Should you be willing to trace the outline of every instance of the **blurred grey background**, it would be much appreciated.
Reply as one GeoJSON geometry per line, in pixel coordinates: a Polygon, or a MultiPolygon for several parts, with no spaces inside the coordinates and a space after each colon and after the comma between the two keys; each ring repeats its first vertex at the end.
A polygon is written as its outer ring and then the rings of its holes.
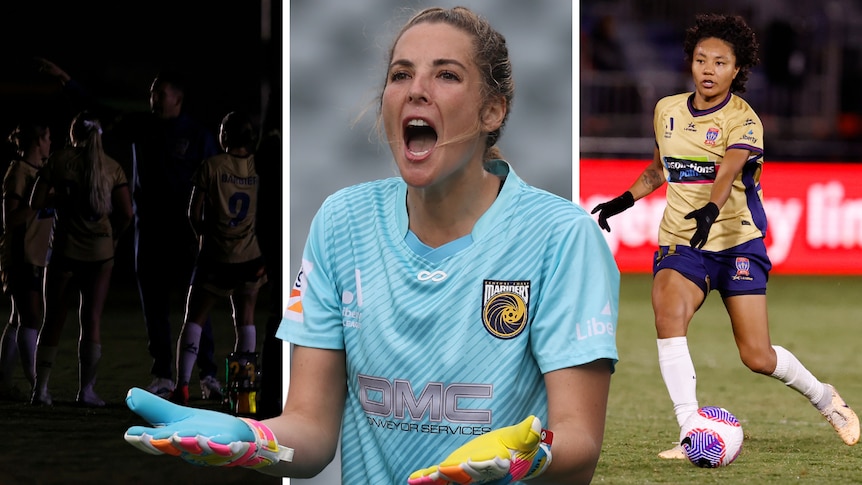
{"type": "Polygon", "coordinates": [[[315,212],[326,196],[343,187],[364,181],[397,175],[389,148],[380,142],[374,130],[377,107],[376,103],[386,72],[386,54],[395,34],[412,13],[429,6],[467,6],[488,19],[507,39],[516,86],[512,110],[499,144],[520,177],[532,184],[570,198],[572,174],[572,2],[565,0],[485,0],[451,1],[368,0],[345,2],[338,0],[295,0],[290,3],[289,47],[290,91],[289,135],[290,173],[290,275],[294,277],[298,270],[309,224],[315,212]]]}

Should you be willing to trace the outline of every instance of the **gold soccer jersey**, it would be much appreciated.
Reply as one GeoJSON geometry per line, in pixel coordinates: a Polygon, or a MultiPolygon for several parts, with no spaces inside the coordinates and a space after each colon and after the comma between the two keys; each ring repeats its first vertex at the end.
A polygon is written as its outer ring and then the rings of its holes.
{"type": "Polygon", "coordinates": [[[706,110],[697,110],[692,106],[693,93],[683,93],[662,98],[656,105],[654,119],[655,134],[667,184],[667,203],[659,230],[659,244],[663,246],[676,244],[688,245],[697,225],[693,219],[686,220],[685,215],[708,204],[713,184],[727,149],[741,149],[749,151],[748,161],[733,182],[731,194],[711,228],[704,250],[720,251],[763,236],[766,230],[766,218],[762,203],[762,193],[760,182],[763,160],[763,129],[761,120],[745,100],[731,93],[721,104],[706,110]]]}
{"type": "MultiPolygon", "coordinates": [[[[84,149],[78,148],[68,148],[53,153],[40,174],[54,190],[57,221],[54,237],[55,251],[69,258],[81,261],[103,261],[113,258],[115,247],[113,231],[109,214],[98,215],[93,213],[89,205],[89,193],[84,189],[89,185],[86,181],[85,164],[92,163],[87,160],[84,149]]],[[[103,172],[109,178],[111,187],[115,189],[128,184],[125,173],[120,165],[112,158],[106,157],[103,161],[103,172]]]]}
{"type": "Polygon", "coordinates": [[[205,195],[205,211],[206,231],[203,238],[202,253],[216,261],[228,263],[239,263],[253,260],[261,255],[255,232],[255,219],[259,181],[253,156],[241,157],[223,153],[206,160],[194,175],[193,182],[205,195]]]}
{"type": "MultiPolygon", "coordinates": [[[[21,227],[6,227],[6,233],[0,236],[0,252],[2,256],[1,267],[13,262],[23,262],[42,267],[46,266],[50,247],[54,220],[54,214],[53,207],[34,212],[21,227]]],[[[3,198],[18,198],[20,204],[27,205],[39,169],[21,160],[13,160],[10,165],[3,180],[3,198]]]]}

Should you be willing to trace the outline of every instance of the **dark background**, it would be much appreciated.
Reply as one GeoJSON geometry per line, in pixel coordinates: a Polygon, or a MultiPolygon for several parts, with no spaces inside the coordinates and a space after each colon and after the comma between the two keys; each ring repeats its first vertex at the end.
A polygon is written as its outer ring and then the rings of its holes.
{"type": "MultiPolygon", "coordinates": [[[[282,2],[266,0],[234,0],[223,2],[142,0],[53,2],[38,0],[5,3],[0,26],[0,144],[2,151],[0,166],[3,172],[14,151],[7,138],[22,116],[35,112],[44,113],[51,121],[53,148],[61,148],[68,140],[68,126],[77,109],[70,104],[57,80],[39,71],[33,57],[45,57],[65,71],[102,105],[112,112],[124,114],[149,111],[149,90],[152,80],[161,69],[178,69],[187,79],[185,110],[216,134],[222,117],[231,110],[248,111],[263,131],[281,127],[282,2]]],[[[114,280],[115,286],[131,283],[130,230],[121,242],[114,280]]],[[[273,177],[280,181],[280,162],[270,165],[273,177]]]]}
{"type": "MultiPolygon", "coordinates": [[[[223,2],[142,0],[101,1],[60,1],[28,0],[5,2],[0,17],[0,168],[3,172],[14,151],[6,139],[22,116],[41,111],[50,117],[54,150],[66,144],[69,124],[75,113],[65,99],[58,81],[38,72],[33,57],[48,58],[69,74],[110,111],[124,114],[149,111],[149,87],[161,68],[180,68],[188,79],[185,108],[216,135],[220,119],[231,110],[247,110],[265,133],[281,129],[282,5],[281,0],[228,0],[223,2]]],[[[128,426],[146,424],[126,408],[122,400],[129,386],[144,386],[150,381],[145,329],[133,277],[131,229],[121,239],[102,326],[103,354],[96,388],[108,405],[99,409],[78,408],[73,402],[77,383],[76,343],[78,322],[74,311],[69,312],[51,382],[54,407],[33,407],[22,401],[0,401],[0,435],[6,444],[0,456],[0,484],[128,484],[161,483],[204,484],[277,483],[282,481],[252,471],[194,467],[174,458],[149,456],[124,443],[122,435],[128,426]]],[[[267,185],[267,200],[277,201],[266,206],[270,245],[281,245],[271,235],[280,235],[281,167],[280,149],[269,146],[266,167],[257,162],[261,178],[275,183],[267,185]]],[[[212,314],[218,355],[227,355],[234,340],[227,303],[216,307],[212,314]]],[[[259,299],[259,349],[271,303],[278,304],[277,297],[271,297],[267,286],[259,299]]],[[[9,315],[9,299],[0,297],[0,327],[9,315]]],[[[220,408],[216,404],[199,400],[195,389],[191,406],[220,408]]],[[[172,321],[176,333],[182,320],[180,298],[172,321]]],[[[270,281],[280,282],[280,260],[272,265],[270,281]]],[[[280,296],[280,287],[272,286],[272,294],[280,296]]],[[[27,386],[18,370],[21,387],[27,386]]]]}

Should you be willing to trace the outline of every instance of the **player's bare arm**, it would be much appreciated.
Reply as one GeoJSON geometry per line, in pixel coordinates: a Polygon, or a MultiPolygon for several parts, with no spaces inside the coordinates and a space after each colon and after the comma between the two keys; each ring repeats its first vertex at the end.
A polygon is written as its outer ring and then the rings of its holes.
{"type": "Polygon", "coordinates": [[[562,369],[545,374],[545,380],[548,391],[549,406],[548,429],[554,432],[554,450],[559,450],[545,474],[529,482],[538,485],[548,483],[589,483],[600,455],[606,417],[607,399],[611,377],[610,363],[605,358],[584,365],[562,369]],[[599,391],[594,393],[574,392],[573,390],[587,388],[599,391]]]}
{"type": "Polygon", "coordinates": [[[652,162],[644,170],[629,190],[632,194],[635,200],[645,197],[663,185],[665,181],[660,154],[657,147],[654,150],[652,162]]]}
{"type": "Polygon", "coordinates": [[[346,371],[345,351],[331,350],[294,346],[291,358],[289,390],[282,415],[263,421],[277,436],[279,444],[296,450],[293,462],[282,462],[257,470],[265,474],[301,478],[314,477],[334,458],[337,446],[347,390],[346,386],[330,387],[329,383],[343,382],[346,371]]]}

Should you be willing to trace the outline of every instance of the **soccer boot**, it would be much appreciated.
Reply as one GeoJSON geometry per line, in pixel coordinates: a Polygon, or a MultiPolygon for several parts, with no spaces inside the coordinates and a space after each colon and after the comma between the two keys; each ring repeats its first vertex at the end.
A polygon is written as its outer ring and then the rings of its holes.
{"type": "Polygon", "coordinates": [[[145,389],[149,392],[163,398],[167,399],[172,393],[175,387],[174,383],[170,378],[154,377],[152,381],[145,389]]]}
{"type": "Polygon", "coordinates": [[[840,396],[832,385],[826,384],[831,391],[831,401],[830,405],[820,412],[832,426],[846,444],[851,446],[856,444],[859,440],[860,436],[860,424],[856,414],[845,402],[840,396]]]}
{"type": "Polygon", "coordinates": [[[214,376],[205,376],[200,380],[200,384],[202,399],[206,400],[219,401],[219,402],[223,400],[222,385],[214,376]]]}
{"type": "Polygon", "coordinates": [[[189,402],[189,388],[187,384],[176,386],[169,397],[168,400],[176,404],[186,406],[189,402]]]}
{"type": "Polygon", "coordinates": [[[658,454],[659,458],[667,460],[683,460],[687,459],[687,456],[685,450],[681,445],[678,444],[672,448],[663,451],[658,454]]]}

